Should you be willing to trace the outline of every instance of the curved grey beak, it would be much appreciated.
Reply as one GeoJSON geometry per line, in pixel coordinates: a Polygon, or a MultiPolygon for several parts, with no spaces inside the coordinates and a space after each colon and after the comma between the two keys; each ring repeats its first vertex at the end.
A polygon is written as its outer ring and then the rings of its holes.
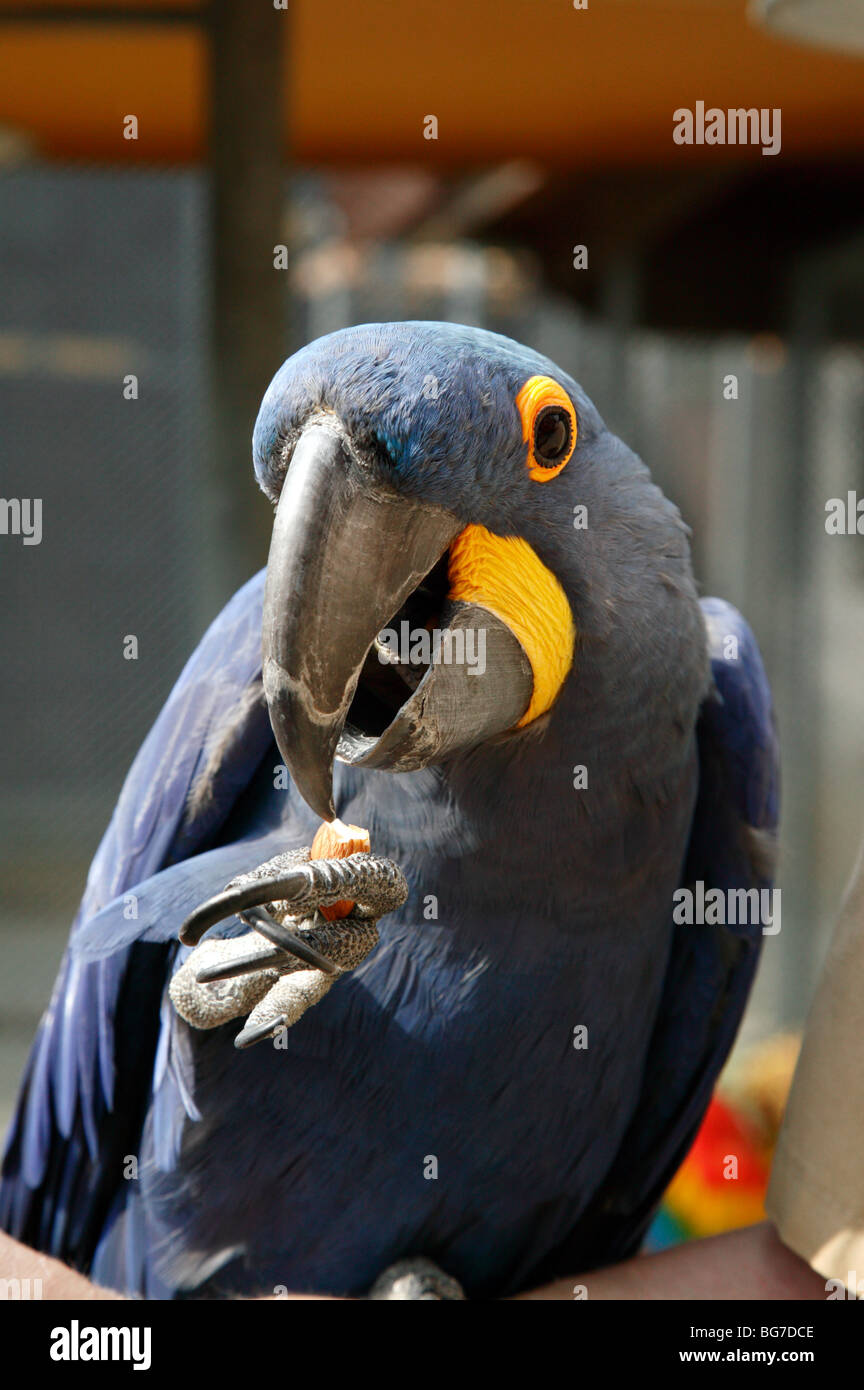
{"type": "Polygon", "coordinates": [[[352,726],[348,715],[366,662],[378,662],[373,644],[446,551],[463,524],[445,510],[401,496],[365,469],[357,460],[339,424],[324,420],[308,425],[295,447],[276,513],[268,562],[263,615],[263,679],[271,722],[279,749],[297,788],[314,811],[328,821],[333,818],[332,769],[335,756],[365,766],[403,770],[421,767],[514,726],[527,707],[532,693],[532,671],[521,645],[503,622],[475,605],[446,604],[437,620],[442,628],[483,631],[484,671],[446,659],[465,648],[465,640],[447,639],[443,660],[430,662],[422,675],[408,673],[404,702],[380,735],[352,726]]]}

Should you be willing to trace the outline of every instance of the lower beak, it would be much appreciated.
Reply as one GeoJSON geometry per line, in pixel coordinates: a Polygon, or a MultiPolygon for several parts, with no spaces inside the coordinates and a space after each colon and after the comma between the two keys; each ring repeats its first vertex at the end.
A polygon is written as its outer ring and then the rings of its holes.
{"type": "Polygon", "coordinates": [[[400,664],[387,676],[406,696],[383,729],[364,730],[362,716],[352,723],[352,706],[365,664],[376,682],[385,670],[373,647],[380,631],[398,619],[405,603],[421,589],[463,524],[445,510],[400,496],[358,462],[337,422],[321,421],[307,427],[295,447],[276,513],[268,563],[263,616],[263,679],[271,722],[280,752],[299,791],[312,809],[326,820],[333,819],[332,772],[334,757],[363,766],[404,771],[424,766],[514,727],[530,702],[533,682],[530,664],[517,638],[502,621],[478,605],[446,602],[434,619],[445,636],[443,650],[457,653],[484,647],[484,666],[433,660],[424,669],[400,664]]]}

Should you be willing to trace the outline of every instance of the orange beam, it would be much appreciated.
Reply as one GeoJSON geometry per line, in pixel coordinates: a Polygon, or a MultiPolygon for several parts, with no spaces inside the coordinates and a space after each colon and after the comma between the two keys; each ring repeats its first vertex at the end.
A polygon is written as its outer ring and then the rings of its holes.
{"type": "MultiPolygon", "coordinates": [[[[672,111],[700,100],[723,107],[781,107],[784,155],[791,157],[864,152],[864,60],[804,48],[769,36],[747,22],[744,0],[721,4],[660,0],[593,0],[580,12],[563,0],[421,0],[397,10],[390,0],[295,0],[282,21],[293,37],[284,130],[293,129],[295,156],[304,162],[371,163],[396,160],[457,166],[522,155],[570,168],[615,164],[762,161],[758,151],[733,147],[682,147],[672,144],[672,111]],[[423,118],[431,113],[439,119],[439,140],[423,140],[423,118]]],[[[205,44],[193,17],[183,23],[3,23],[0,4],[0,123],[27,131],[47,157],[141,162],[198,160],[204,151],[205,44]],[[138,115],[139,141],[122,140],[122,117],[138,115]]],[[[152,22],[160,6],[149,5],[152,22]]]]}

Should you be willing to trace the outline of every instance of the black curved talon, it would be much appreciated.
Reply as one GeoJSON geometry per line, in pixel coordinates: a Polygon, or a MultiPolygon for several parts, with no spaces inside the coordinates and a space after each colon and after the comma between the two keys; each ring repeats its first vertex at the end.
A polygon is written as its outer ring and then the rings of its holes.
{"type": "Polygon", "coordinates": [[[285,952],[279,948],[274,948],[270,953],[253,952],[244,956],[203,966],[196,973],[195,978],[198,984],[209,984],[268,969],[278,969],[285,959],[285,952]]]}
{"type": "Polygon", "coordinates": [[[190,946],[197,945],[206,931],[221,921],[251,908],[270,902],[279,901],[291,902],[302,897],[309,890],[309,874],[300,867],[283,876],[257,880],[241,887],[229,888],[200,904],[184,921],[179,932],[180,942],[190,946]]]}
{"type": "Polygon", "coordinates": [[[333,976],[342,973],[336,965],[281,924],[263,907],[257,906],[244,911],[241,917],[272,943],[325,974],[333,976]]]}
{"type": "Polygon", "coordinates": [[[274,1020],[252,1027],[246,1027],[234,1038],[234,1047],[242,1051],[260,1041],[274,1037],[277,1032],[287,1024],[286,1016],[282,1015],[274,1020]]]}

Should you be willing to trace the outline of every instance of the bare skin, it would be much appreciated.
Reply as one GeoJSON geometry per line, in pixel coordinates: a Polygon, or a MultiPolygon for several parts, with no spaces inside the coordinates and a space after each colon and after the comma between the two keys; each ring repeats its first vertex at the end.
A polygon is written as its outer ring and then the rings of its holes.
{"type": "MultiPolygon", "coordinates": [[[[42,1281],[41,1298],[46,1301],[89,1301],[98,1300],[127,1301],[124,1295],[91,1282],[88,1278],[53,1258],[35,1251],[13,1239],[5,1233],[0,1232],[0,1280],[31,1280],[38,1279],[42,1281]]],[[[330,1300],[328,1295],[288,1294],[291,1300],[330,1300]]],[[[279,1301],[279,1296],[273,1299],[267,1301],[279,1301]]]]}
{"type": "Polygon", "coordinates": [[[826,1299],[826,1280],[781,1242],[772,1223],[765,1223],[692,1242],[653,1255],[636,1257],[624,1263],[574,1279],[566,1279],[518,1296],[523,1300],[572,1300],[577,1296],[594,1301],[621,1300],[659,1301],[818,1300],[826,1299]]]}
{"type": "Polygon", "coordinates": [[[76,1301],[109,1300],[122,1300],[122,1295],[94,1284],[85,1276],[71,1269],[55,1259],[35,1251],[0,1231],[0,1279],[11,1280],[42,1280],[41,1294],[44,1300],[72,1300],[76,1301]]]}
{"type": "MultiPolygon", "coordinates": [[[[627,1300],[654,1301],[825,1300],[826,1281],[781,1242],[772,1224],[766,1223],[683,1245],[659,1254],[634,1258],[628,1262],[583,1276],[565,1279],[519,1296],[523,1300],[573,1300],[585,1288],[590,1301],[627,1300]]],[[[38,1253],[0,1232],[0,1279],[41,1279],[43,1300],[123,1300],[123,1295],[93,1284],[89,1279],[52,1258],[38,1253]]],[[[336,1301],[325,1295],[286,1295],[290,1300],[336,1301]]]]}

